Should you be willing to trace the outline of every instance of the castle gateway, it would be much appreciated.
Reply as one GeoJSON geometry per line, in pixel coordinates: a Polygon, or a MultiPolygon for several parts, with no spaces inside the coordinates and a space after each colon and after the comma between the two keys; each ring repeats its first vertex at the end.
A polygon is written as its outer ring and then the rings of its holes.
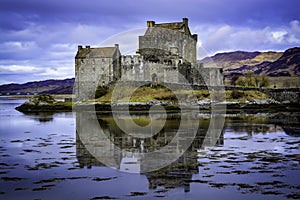
{"type": "Polygon", "coordinates": [[[203,85],[223,85],[223,76],[222,69],[214,67],[204,67],[202,63],[197,63],[197,34],[191,34],[188,24],[188,18],[183,18],[182,22],[163,23],[158,24],[153,21],[147,21],[147,29],[144,35],[139,37],[139,47],[135,55],[121,55],[118,43],[111,47],[101,47],[95,48],[78,46],[78,50],[75,59],[75,74],[76,82],[75,89],[76,99],[83,100],[93,98],[96,89],[98,85],[109,85],[119,80],[126,81],[135,81],[150,82],[154,84],[165,83],[203,85]]]}

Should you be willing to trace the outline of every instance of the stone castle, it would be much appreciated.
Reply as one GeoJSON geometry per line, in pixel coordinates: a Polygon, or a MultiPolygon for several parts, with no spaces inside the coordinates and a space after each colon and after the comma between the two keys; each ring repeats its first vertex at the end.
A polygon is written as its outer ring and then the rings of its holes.
{"type": "Polygon", "coordinates": [[[206,67],[201,63],[197,63],[197,34],[192,34],[189,28],[187,18],[183,18],[181,22],[164,23],[158,24],[153,21],[147,21],[147,29],[144,35],[139,37],[139,47],[135,55],[121,55],[118,43],[111,47],[101,47],[95,48],[78,46],[78,50],[75,59],[75,75],[76,81],[75,90],[76,98],[81,100],[93,98],[98,85],[109,85],[119,80],[130,81],[136,81],[149,82],[153,84],[167,83],[201,85],[223,85],[223,76],[222,69],[214,67],[206,67]]]}

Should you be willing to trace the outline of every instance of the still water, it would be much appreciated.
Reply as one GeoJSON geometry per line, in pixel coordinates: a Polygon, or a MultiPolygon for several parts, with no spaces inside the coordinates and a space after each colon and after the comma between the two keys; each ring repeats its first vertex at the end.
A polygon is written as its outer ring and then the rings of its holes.
{"type": "MultiPolygon", "coordinates": [[[[148,199],[163,198],[170,199],[300,199],[300,160],[299,113],[270,113],[248,114],[243,113],[226,115],[224,127],[220,134],[207,136],[210,122],[210,114],[198,114],[199,126],[194,135],[190,135],[191,130],[188,123],[184,124],[183,129],[178,126],[183,118],[177,114],[169,114],[163,128],[150,137],[141,138],[128,135],[117,125],[112,116],[106,115],[97,115],[96,119],[104,137],[100,137],[92,126],[82,127],[75,127],[90,121],[89,113],[82,114],[69,112],[65,113],[46,113],[24,114],[13,109],[25,101],[21,99],[0,98],[0,199],[148,199]],[[147,157],[148,153],[162,150],[164,146],[170,146],[181,156],[176,160],[165,159],[164,167],[153,170],[146,170],[157,164],[158,156],[147,157]],[[175,143],[171,143],[179,131],[187,138],[193,138],[192,143],[186,143],[185,137],[177,138],[175,143]],[[178,140],[182,144],[189,144],[185,152],[178,144],[178,140]],[[110,142],[104,141],[108,138],[110,142]]],[[[145,126],[149,123],[149,116],[140,114],[132,116],[137,124],[145,126]]],[[[122,122],[126,125],[129,119],[121,115],[122,122]]],[[[126,127],[134,132],[134,127],[126,127]]]]}

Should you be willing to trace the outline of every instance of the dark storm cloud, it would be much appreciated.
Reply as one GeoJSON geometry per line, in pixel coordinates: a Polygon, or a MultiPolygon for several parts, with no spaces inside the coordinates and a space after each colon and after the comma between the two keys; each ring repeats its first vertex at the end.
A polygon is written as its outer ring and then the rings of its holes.
{"type": "Polygon", "coordinates": [[[177,19],[183,16],[190,17],[196,23],[202,22],[207,23],[226,23],[243,25],[244,24],[261,25],[259,24],[268,25],[280,23],[286,23],[294,19],[299,16],[299,9],[300,3],[296,0],[257,0],[245,1],[225,0],[221,1],[217,0],[209,0],[205,1],[193,0],[187,0],[183,1],[175,0],[171,1],[151,0],[142,0],[138,1],[132,0],[126,1],[122,0],[108,1],[101,1],[97,0],[83,1],[66,0],[62,1],[54,0],[55,1],[28,0],[24,1],[20,0],[3,0],[1,7],[1,13],[4,13],[11,17],[14,23],[22,21],[18,15],[24,16],[23,22],[32,20],[41,23],[46,23],[63,21],[70,22],[100,23],[101,24],[110,23],[111,26],[122,24],[124,22],[141,22],[148,18],[165,19],[177,19]]]}
{"type": "Polygon", "coordinates": [[[74,77],[74,58],[78,44],[97,46],[102,43],[110,45],[119,42],[123,52],[134,51],[137,35],[143,32],[139,28],[145,28],[147,20],[153,20],[158,22],[179,21],[184,17],[188,17],[191,30],[199,35],[199,42],[211,55],[218,51],[231,50],[282,50],[294,46],[299,46],[300,38],[299,13],[300,1],[294,0],[246,0],[242,1],[226,0],[186,0],[182,1],[176,0],[169,1],[155,0],[88,0],[84,1],[64,0],[2,0],[0,8],[0,30],[1,34],[0,41],[0,84],[8,82],[24,82],[35,79],[74,77]],[[114,35],[126,31],[120,35],[114,35]]]}

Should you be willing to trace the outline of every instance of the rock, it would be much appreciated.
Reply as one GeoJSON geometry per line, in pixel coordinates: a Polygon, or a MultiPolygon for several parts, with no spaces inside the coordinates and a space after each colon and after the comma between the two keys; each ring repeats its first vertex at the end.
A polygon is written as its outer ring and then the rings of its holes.
{"type": "Polygon", "coordinates": [[[196,103],[199,105],[210,105],[211,104],[211,100],[201,100],[196,103]]]}
{"type": "Polygon", "coordinates": [[[145,103],[148,105],[162,105],[163,103],[157,100],[150,100],[145,103]]]}

